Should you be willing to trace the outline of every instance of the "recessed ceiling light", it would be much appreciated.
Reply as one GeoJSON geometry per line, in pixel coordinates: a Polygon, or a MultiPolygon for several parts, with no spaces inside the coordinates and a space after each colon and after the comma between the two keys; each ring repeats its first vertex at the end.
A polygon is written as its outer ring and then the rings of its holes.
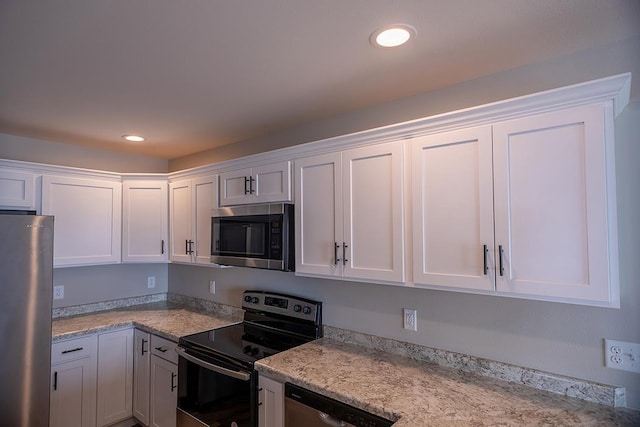
{"type": "Polygon", "coordinates": [[[136,135],[123,135],[122,138],[128,141],[135,142],[141,142],[145,140],[143,137],[136,135]]]}
{"type": "Polygon", "coordinates": [[[416,35],[416,29],[410,25],[404,24],[397,24],[381,28],[373,32],[370,37],[371,44],[377,47],[396,47],[404,44],[416,35]]]}

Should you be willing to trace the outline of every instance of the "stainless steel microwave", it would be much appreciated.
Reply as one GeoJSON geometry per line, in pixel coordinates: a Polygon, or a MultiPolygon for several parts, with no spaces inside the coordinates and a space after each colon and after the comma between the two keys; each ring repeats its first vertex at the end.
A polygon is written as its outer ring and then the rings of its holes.
{"type": "Polygon", "coordinates": [[[211,262],[216,264],[257,268],[286,271],[295,271],[294,245],[294,208],[292,204],[279,203],[275,204],[248,205],[216,209],[212,210],[211,262]]]}

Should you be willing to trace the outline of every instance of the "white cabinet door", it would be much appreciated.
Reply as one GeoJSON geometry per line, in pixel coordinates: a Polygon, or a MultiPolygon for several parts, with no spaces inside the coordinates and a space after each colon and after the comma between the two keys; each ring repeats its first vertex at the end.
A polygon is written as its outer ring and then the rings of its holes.
{"type": "Polygon", "coordinates": [[[607,165],[613,162],[613,140],[605,123],[606,106],[593,105],[508,121],[494,126],[495,207],[497,256],[498,260],[497,290],[505,293],[618,304],[617,280],[609,276],[617,269],[608,252],[617,250],[615,206],[615,179],[613,168],[607,169],[607,165]]]}
{"type": "Polygon", "coordinates": [[[296,274],[307,274],[329,276],[340,276],[342,272],[338,243],[342,235],[342,187],[341,156],[340,152],[301,159],[295,162],[296,199],[295,214],[296,274]]]}
{"type": "Polygon", "coordinates": [[[36,210],[35,189],[35,177],[32,173],[17,171],[6,169],[0,170],[0,207],[27,209],[36,210]]]}
{"type": "Polygon", "coordinates": [[[259,376],[259,390],[258,427],[284,427],[284,385],[279,382],[263,376],[259,376]]]}
{"type": "Polygon", "coordinates": [[[163,180],[125,181],[123,185],[123,245],[122,262],[167,262],[168,229],[167,181],[163,180]]]}
{"type": "Polygon", "coordinates": [[[211,210],[216,207],[217,183],[216,176],[192,180],[193,192],[193,210],[194,214],[193,223],[195,227],[192,240],[195,241],[195,245],[192,249],[192,261],[198,264],[210,264],[211,250],[211,210]]]}
{"type": "Polygon", "coordinates": [[[50,399],[50,427],[96,427],[96,369],[95,336],[84,338],[55,343],[52,347],[51,390],[50,399]]]}
{"type": "Polygon", "coordinates": [[[42,201],[42,215],[55,215],[54,266],[68,266],[119,263],[121,258],[121,183],[117,182],[73,178],[61,176],[43,176],[42,201]]]}
{"type": "Polygon", "coordinates": [[[231,171],[220,174],[220,206],[257,203],[282,202],[291,201],[291,161],[282,162],[231,171]]]}
{"type": "Polygon", "coordinates": [[[210,264],[211,220],[211,210],[216,206],[217,176],[210,176],[196,179],[180,181],[170,183],[170,260],[176,262],[206,264],[210,264]]]}
{"type": "Polygon", "coordinates": [[[368,280],[398,282],[404,281],[404,204],[402,177],[402,141],[296,160],[296,273],[368,280]]]}
{"type": "Polygon", "coordinates": [[[404,282],[404,211],[402,153],[402,141],[384,144],[345,151],[342,155],[344,227],[344,235],[342,241],[342,261],[344,268],[344,277],[397,282],[404,282]]]}
{"type": "Polygon", "coordinates": [[[133,392],[133,416],[145,425],[149,425],[150,393],[150,334],[136,329],[134,333],[134,369],[133,392]]]}
{"type": "Polygon", "coordinates": [[[192,189],[191,180],[184,180],[186,181],[171,182],[169,187],[170,189],[170,260],[177,262],[191,262],[192,257],[189,246],[193,244],[193,218],[192,195],[192,189]]]}
{"type": "Polygon", "coordinates": [[[97,388],[97,423],[98,427],[104,426],[132,417],[133,365],[133,329],[127,329],[118,331],[100,334],[98,338],[98,365],[97,388]]]}
{"type": "Polygon", "coordinates": [[[255,178],[253,177],[251,168],[244,169],[236,170],[220,174],[220,205],[222,206],[251,203],[254,196],[252,189],[255,184],[255,178]]]}
{"type": "Polygon", "coordinates": [[[492,158],[492,137],[490,125],[421,137],[412,141],[412,151],[414,282],[420,284],[484,290],[495,290],[492,158]]]}
{"type": "Polygon", "coordinates": [[[154,427],[176,427],[177,388],[177,365],[161,358],[153,354],[151,357],[151,414],[150,425],[154,427]]]}
{"type": "Polygon", "coordinates": [[[254,198],[250,203],[263,203],[291,201],[292,194],[291,187],[291,161],[281,162],[252,168],[252,174],[254,178],[254,198]]]}

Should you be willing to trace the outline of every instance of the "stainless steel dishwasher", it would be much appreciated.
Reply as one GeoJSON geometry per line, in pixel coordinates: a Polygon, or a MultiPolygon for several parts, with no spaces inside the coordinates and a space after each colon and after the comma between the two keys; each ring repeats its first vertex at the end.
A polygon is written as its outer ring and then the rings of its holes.
{"type": "Polygon", "coordinates": [[[391,427],[393,422],[359,409],[294,385],[285,383],[285,427],[330,427],[391,427]]]}

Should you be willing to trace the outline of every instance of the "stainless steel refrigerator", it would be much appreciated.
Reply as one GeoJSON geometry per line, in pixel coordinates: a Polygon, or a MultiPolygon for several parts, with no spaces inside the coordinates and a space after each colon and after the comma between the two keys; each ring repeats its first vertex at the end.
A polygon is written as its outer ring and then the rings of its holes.
{"type": "Polygon", "coordinates": [[[52,276],[53,272],[53,217],[23,214],[19,215],[0,212],[0,337],[3,346],[0,352],[0,424],[8,426],[49,426],[49,412],[51,357],[52,276]]]}

